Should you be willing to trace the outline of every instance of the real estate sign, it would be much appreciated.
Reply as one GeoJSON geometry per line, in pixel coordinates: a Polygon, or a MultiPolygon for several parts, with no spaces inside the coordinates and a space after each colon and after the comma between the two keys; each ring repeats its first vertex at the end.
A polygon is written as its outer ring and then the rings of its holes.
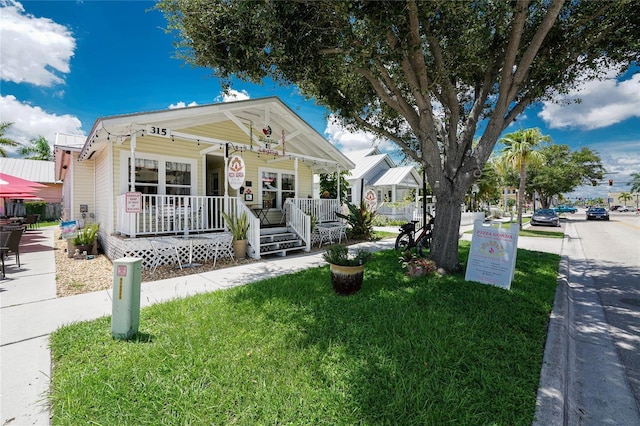
{"type": "Polygon", "coordinates": [[[466,271],[465,280],[489,284],[509,289],[514,275],[517,252],[518,226],[504,227],[494,227],[481,221],[475,221],[471,246],[466,271]]]}

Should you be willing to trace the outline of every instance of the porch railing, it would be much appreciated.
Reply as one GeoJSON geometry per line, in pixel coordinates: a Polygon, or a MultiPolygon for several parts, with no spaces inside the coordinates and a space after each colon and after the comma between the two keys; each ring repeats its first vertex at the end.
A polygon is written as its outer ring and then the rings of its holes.
{"type": "Polygon", "coordinates": [[[247,254],[252,258],[256,259],[260,259],[260,220],[254,213],[254,212],[243,203],[236,198],[229,198],[230,202],[227,212],[232,216],[238,216],[246,212],[249,222],[249,228],[247,232],[247,240],[250,247],[247,254]]]}
{"type": "Polygon", "coordinates": [[[298,209],[302,210],[305,214],[312,215],[315,217],[318,223],[327,222],[334,222],[339,220],[336,213],[340,211],[340,206],[337,199],[315,199],[295,198],[290,200],[298,209]]]}
{"type": "Polygon", "coordinates": [[[306,245],[305,251],[310,251],[312,240],[311,220],[310,216],[300,209],[292,198],[288,198],[286,202],[287,204],[286,209],[288,216],[287,224],[299,235],[306,245]]]}

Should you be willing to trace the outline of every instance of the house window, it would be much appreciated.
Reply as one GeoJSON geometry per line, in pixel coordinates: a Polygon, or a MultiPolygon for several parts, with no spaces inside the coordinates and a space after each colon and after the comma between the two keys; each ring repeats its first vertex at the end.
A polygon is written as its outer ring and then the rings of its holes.
{"type": "MultiPolygon", "coordinates": [[[[158,194],[158,161],[156,160],[144,159],[136,158],[135,163],[135,190],[144,194],[158,194]]],[[[129,187],[130,185],[130,173],[128,174],[129,180],[129,187]]]]}
{"type": "Polygon", "coordinates": [[[350,186],[347,188],[346,195],[346,199],[345,201],[352,203],[354,202],[352,193],[352,189],[350,186]]]}
{"type": "MultiPolygon", "coordinates": [[[[191,195],[192,191],[192,170],[194,170],[195,165],[191,162],[168,161],[158,158],[146,158],[142,155],[135,158],[135,191],[145,194],[162,195],[191,195]]],[[[126,174],[127,178],[125,191],[129,189],[131,185],[131,158],[127,156],[127,160],[124,163],[127,168],[126,174]]]]}
{"type": "Polygon", "coordinates": [[[264,208],[280,208],[284,203],[287,198],[295,197],[295,175],[284,171],[269,170],[269,171],[264,170],[260,172],[261,180],[261,195],[264,208]]]}
{"type": "Polygon", "coordinates": [[[165,171],[166,177],[166,195],[191,195],[191,165],[186,163],[172,162],[166,162],[166,167],[165,171]]]}

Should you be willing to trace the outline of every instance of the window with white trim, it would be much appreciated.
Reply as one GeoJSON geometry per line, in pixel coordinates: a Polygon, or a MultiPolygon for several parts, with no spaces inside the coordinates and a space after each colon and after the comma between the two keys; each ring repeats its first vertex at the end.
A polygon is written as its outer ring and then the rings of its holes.
{"type": "MultiPolygon", "coordinates": [[[[164,195],[192,195],[193,173],[195,169],[195,161],[186,159],[181,161],[174,159],[170,161],[161,157],[148,154],[138,154],[135,159],[135,191],[145,194],[164,195]]],[[[126,154],[123,164],[125,168],[123,172],[127,175],[125,191],[130,189],[131,183],[131,157],[126,154]]]]}
{"type": "Polygon", "coordinates": [[[259,169],[261,183],[260,188],[260,195],[263,207],[271,209],[276,208],[280,209],[286,199],[295,197],[295,176],[292,172],[270,169],[259,169]]]}

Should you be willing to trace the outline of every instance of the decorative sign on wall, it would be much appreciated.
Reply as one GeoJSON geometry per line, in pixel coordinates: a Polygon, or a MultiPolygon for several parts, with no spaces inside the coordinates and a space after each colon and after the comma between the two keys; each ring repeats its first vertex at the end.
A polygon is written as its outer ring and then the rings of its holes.
{"type": "Polygon", "coordinates": [[[365,192],[364,199],[364,201],[369,211],[373,211],[377,206],[377,197],[375,191],[371,189],[370,189],[365,192]]]}
{"type": "Polygon", "coordinates": [[[518,226],[507,228],[500,227],[496,228],[490,225],[486,225],[481,221],[475,221],[470,251],[466,271],[465,280],[489,284],[504,288],[509,290],[514,275],[517,252],[518,226]]]}
{"type": "Polygon", "coordinates": [[[139,192],[127,192],[125,195],[126,204],[125,202],[125,209],[126,213],[142,213],[142,194],[139,192]]]}
{"type": "Polygon", "coordinates": [[[238,190],[243,184],[246,176],[245,165],[242,157],[238,156],[233,156],[229,159],[228,172],[228,181],[231,188],[238,190]]]}

